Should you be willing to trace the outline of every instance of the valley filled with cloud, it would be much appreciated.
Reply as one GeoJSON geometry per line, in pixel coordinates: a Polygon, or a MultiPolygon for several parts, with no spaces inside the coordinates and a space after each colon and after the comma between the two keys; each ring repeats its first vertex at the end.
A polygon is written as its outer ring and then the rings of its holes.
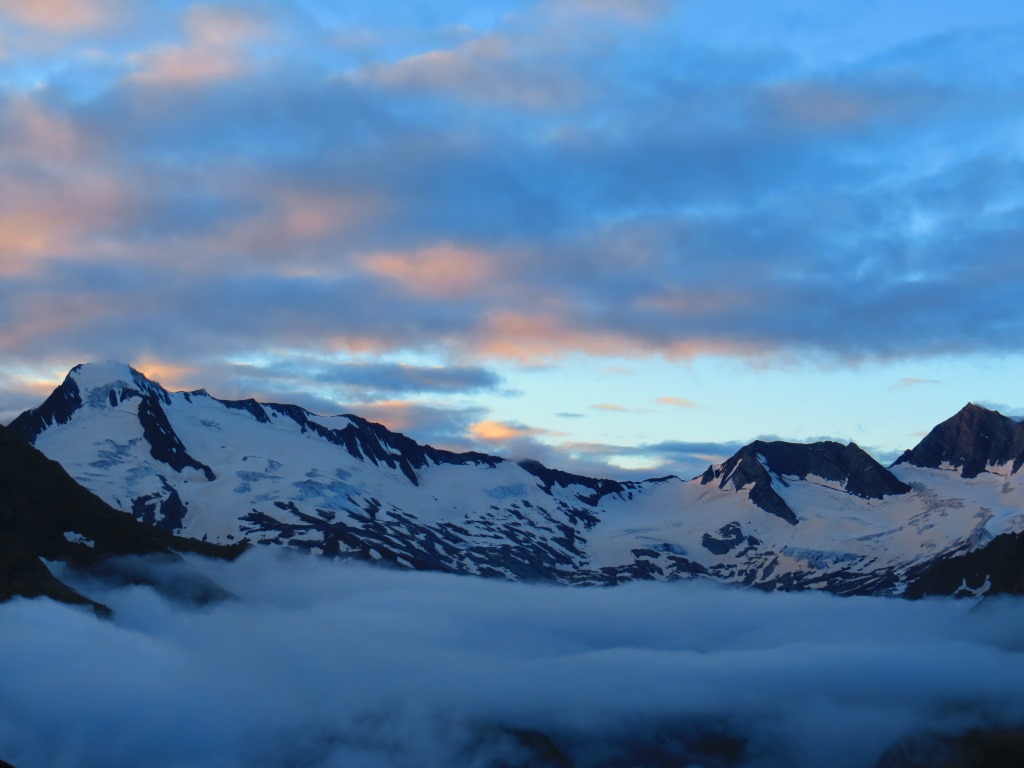
{"type": "Polygon", "coordinates": [[[231,564],[193,559],[188,564],[235,594],[233,599],[203,606],[187,602],[189,573],[153,563],[167,598],[147,586],[88,584],[115,612],[112,621],[55,602],[16,600],[0,607],[0,737],[5,759],[18,766],[365,766],[575,766],[680,765],[862,768],[901,743],[936,748],[927,737],[1017,726],[1024,718],[1024,612],[1017,597],[984,600],[837,598],[822,594],[767,594],[701,582],[641,583],[589,590],[390,570],[260,549],[231,564]]]}

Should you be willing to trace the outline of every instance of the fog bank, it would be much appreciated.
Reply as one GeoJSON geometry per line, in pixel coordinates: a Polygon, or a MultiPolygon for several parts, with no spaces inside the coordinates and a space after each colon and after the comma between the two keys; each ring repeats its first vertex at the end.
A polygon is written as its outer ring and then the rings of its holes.
{"type": "Polygon", "coordinates": [[[42,600],[0,604],[0,757],[20,768],[39,766],[449,766],[614,765],[871,766],[893,742],[927,728],[951,735],[972,727],[1012,726],[1024,722],[1024,604],[1014,599],[969,602],[841,598],[818,594],[766,594],[699,583],[637,583],[601,589],[537,586],[434,574],[392,571],[259,550],[231,564],[189,561],[239,598],[203,608],[166,600],[148,587],[82,587],[115,610],[114,621],[101,621],[87,611],[42,600]]]}

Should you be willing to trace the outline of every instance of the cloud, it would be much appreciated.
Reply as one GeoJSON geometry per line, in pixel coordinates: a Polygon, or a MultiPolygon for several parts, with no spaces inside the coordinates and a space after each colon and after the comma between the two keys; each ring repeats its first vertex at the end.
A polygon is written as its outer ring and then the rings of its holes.
{"type": "Polygon", "coordinates": [[[586,768],[645,755],[652,764],[726,763],[746,768],[871,766],[892,743],[924,731],[953,735],[972,727],[1015,726],[1024,720],[1019,696],[1024,674],[1019,638],[1024,631],[1018,599],[989,600],[974,610],[967,602],[844,598],[815,594],[774,594],[717,588],[703,583],[633,584],[607,589],[560,588],[422,573],[397,572],[261,551],[249,553],[233,564],[195,564],[241,599],[197,610],[167,603],[145,586],[98,591],[116,613],[113,622],[47,600],[16,601],[0,606],[6,631],[0,637],[0,753],[15,765],[240,765],[265,764],[413,766],[424,760],[452,766],[538,764],[538,749],[556,750],[568,764],[586,768]]]}
{"type": "Polygon", "coordinates": [[[342,409],[383,425],[391,430],[406,434],[422,444],[428,444],[434,447],[457,451],[469,450],[478,447],[467,443],[464,436],[481,417],[486,409],[472,406],[460,407],[444,404],[435,404],[407,401],[383,401],[370,403],[360,403],[342,409]]]}
{"type": "Polygon", "coordinates": [[[699,408],[702,406],[687,398],[672,396],[663,396],[656,399],[659,404],[682,408],[699,408]]]}
{"type": "Polygon", "coordinates": [[[379,253],[368,256],[363,261],[364,269],[370,273],[396,282],[405,290],[412,293],[447,299],[470,296],[483,288],[495,275],[495,266],[493,260],[488,254],[451,245],[443,245],[428,248],[409,254],[379,253]]]}
{"type": "Polygon", "coordinates": [[[694,442],[673,440],[632,445],[571,441],[563,443],[557,449],[566,456],[559,464],[555,458],[553,466],[562,467],[573,462],[588,466],[589,474],[620,479],[646,479],[656,475],[662,476],[671,474],[687,479],[700,475],[708,466],[721,464],[741,448],[744,443],[736,442],[694,442]]]}
{"type": "Polygon", "coordinates": [[[505,444],[519,438],[528,437],[547,433],[545,430],[529,427],[525,425],[489,420],[484,420],[472,424],[469,429],[469,433],[473,438],[490,443],[505,444]]]}
{"type": "MultiPolygon", "coordinates": [[[[954,354],[1016,353],[1024,326],[1021,312],[1024,164],[1010,149],[1020,110],[1008,62],[1023,48],[1018,25],[964,27],[945,18],[928,18],[929,38],[895,24],[873,42],[826,55],[801,36],[806,28],[847,38],[832,9],[804,11],[793,35],[768,37],[716,23],[722,11],[639,2],[565,0],[506,9],[466,3],[428,10],[305,11],[297,6],[148,5],[120,24],[87,28],[73,41],[37,26],[32,45],[11,42],[0,85],[0,309],[3,365],[54,357],[135,359],[157,353],[167,364],[214,366],[253,352],[392,354],[483,368],[496,358],[531,365],[583,356],[692,358],[730,356],[762,366],[797,360],[843,365],[954,354]],[[337,42],[344,29],[366,30],[359,52],[337,42]],[[655,24],[622,23],[625,17],[658,14],[655,24]]],[[[853,13],[865,29],[889,12],[872,5],[853,13]]],[[[779,29],[780,15],[763,10],[764,29],[779,29]]]]}
{"type": "Polygon", "coordinates": [[[350,398],[360,393],[363,399],[371,399],[381,394],[396,395],[431,393],[464,393],[498,389],[503,379],[492,370],[474,366],[426,366],[401,363],[367,362],[340,362],[314,356],[292,356],[279,357],[258,365],[250,364],[238,364],[233,367],[234,376],[244,381],[261,381],[286,380],[302,386],[331,385],[344,388],[350,398]]]}
{"type": "Polygon", "coordinates": [[[451,96],[477,104],[542,111],[565,108],[578,103],[588,95],[589,88],[584,78],[569,70],[547,67],[544,63],[552,58],[552,52],[546,49],[544,35],[535,36],[523,29],[507,34],[487,34],[460,43],[455,47],[418,53],[395,62],[371,65],[352,75],[353,82],[364,82],[416,96],[431,94],[451,96]]]}
{"type": "Polygon", "coordinates": [[[579,14],[580,12],[607,15],[617,20],[622,19],[635,22],[649,21],[665,13],[668,9],[668,4],[662,0],[548,0],[547,5],[550,10],[579,14]]]}
{"type": "Polygon", "coordinates": [[[38,27],[51,32],[65,32],[92,28],[104,22],[112,9],[110,4],[101,0],[33,0],[33,2],[22,2],[18,0],[0,0],[0,13],[8,16],[19,23],[33,27],[38,27]]]}
{"type": "Polygon", "coordinates": [[[903,389],[915,387],[923,385],[937,385],[942,383],[941,381],[933,379],[927,379],[912,377],[903,377],[896,383],[890,386],[889,389],[903,389]]]}
{"type": "Polygon", "coordinates": [[[131,55],[130,62],[136,67],[131,79],[150,84],[187,84],[204,83],[237,76],[246,70],[248,60],[244,53],[245,47],[268,34],[268,27],[262,19],[255,15],[237,8],[215,5],[196,4],[190,6],[183,17],[182,24],[186,37],[186,43],[182,45],[162,45],[131,55]]]}

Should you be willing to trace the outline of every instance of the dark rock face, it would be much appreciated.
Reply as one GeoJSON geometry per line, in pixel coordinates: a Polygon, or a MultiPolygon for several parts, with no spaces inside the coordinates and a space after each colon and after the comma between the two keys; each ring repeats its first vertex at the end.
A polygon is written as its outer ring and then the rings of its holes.
{"type": "Polygon", "coordinates": [[[37,437],[51,425],[68,423],[71,417],[82,405],[81,395],[77,384],[70,374],[64,381],[39,407],[20,414],[7,428],[29,443],[34,443],[37,437]]]}
{"type": "Polygon", "coordinates": [[[132,514],[137,520],[169,533],[180,532],[187,511],[187,506],[183,501],[175,488],[170,485],[163,476],[158,476],[163,485],[163,491],[138,497],[132,501],[132,514]]]}
{"type": "Polygon", "coordinates": [[[958,735],[935,733],[922,733],[901,740],[887,750],[876,763],[876,768],[1018,768],[1024,764],[1024,727],[1010,728],[972,729],[958,735]]]}
{"type": "MultiPolygon", "coordinates": [[[[298,406],[274,403],[264,406],[274,412],[286,416],[296,422],[304,432],[309,431],[346,450],[355,458],[401,470],[413,485],[420,484],[415,470],[425,467],[428,463],[443,464],[477,464],[494,467],[503,459],[476,452],[454,453],[419,444],[402,434],[393,432],[381,425],[351,414],[344,415],[352,423],[340,430],[332,430],[311,419],[311,414],[298,406]]],[[[243,407],[261,421],[260,414],[266,414],[257,402],[254,407],[261,409],[258,414],[250,407],[243,407]]],[[[237,403],[228,407],[240,407],[237,403]]]]}
{"type": "Polygon", "coordinates": [[[705,533],[702,538],[702,546],[715,555],[724,555],[744,544],[750,547],[755,547],[761,543],[757,538],[744,535],[742,528],[738,522],[731,522],[720,528],[715,536],[705,533]]]}
{"type": "Polygon", "coordinates": [[[581,486],[591,490],[591,494],[576,496],[581,502],[595,507],[603,496],[613,493],[620,493],[625,490],[625,486],[617,481],[590,478],[558,470],[551,469],[534,460],[519,461],[519,466],[542,481],[544,490],[550,494],[552,486],[569,487],[575,485],[581,486]]]}
{"type": "Polygon", "coordinates": [[[964,554],[953,554],[934,561],[907,587],[906,597],[919,598],[931,595],[972,595],[981,590],[986,583],[990,584],[983,594],[1024,594],[1024,533],[1008,533],[996,537],[983,548],[964,554]]]}
{"type": "Polygon", "coordinates": [[[797,516],[775,489],[775,482],[788,485],[784,477],[795,477],[802,480],[814,475],[830,481],[842,483],[847,492],[862,498],[879,499],[886,495],[908,493],[911,487],[902,482],[854,443],[846,445],[831,441],[808,444],[756,441],[741,449],[716,470],[704,473],[700,482],[705,485],[719,479],[719,487],[724,488],[730,483],[738,491],[750,486],[749,497],[760,508],[794,525],[798,522],[797,516]]]}
{"type": "Polygon", "coordinates": [[[174,558],[173,551],[192,551],[211,556],[234,557],[242,551],[241,547],[226,548],[171,536],[136,521],[129,514],[115,510],[75,482],[58,463],[50,460],[7,428],[0,427],[0,601],[17,595],[28,597],[46,596],[62,602],[90,605],[99,613],[107,612],[106,608],[82,595],[53,576],[40,558],[64,562],[76,568],[89,570],[112,557],[127,555],[161,555],[174,558]]]}
{"type": "Polygon", "coordinates": [[[972,478],[985,471],[989,465],[1012,461],[1012,472],[1018,471],[1024,462],[1024,425],[997,412],[970,403],[955,415],[937,426],[914,448],[905,452],[895,463],[908,463],[918,467],[936,468],[946,462],[961,470],[961,477],[972,478]]]}
{"type": "Polygon", "coordinates": [[[202,471],[208,480],[214,480],[215,476],[211,468],[193,458],[188,452],[172,428],[158,398],[152,395],[142,397],[138,410],[138,417],[144,432],[144,438],[150,446],[150,452],[153,458],[166,464],[179,473],[186,468],[193,468],[202,471]]]}

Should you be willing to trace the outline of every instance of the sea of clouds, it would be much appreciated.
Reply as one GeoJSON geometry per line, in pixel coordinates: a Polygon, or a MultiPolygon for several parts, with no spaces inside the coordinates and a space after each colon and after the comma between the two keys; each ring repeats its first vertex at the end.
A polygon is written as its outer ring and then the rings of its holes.
{"type": "Polygon", "coordinates": [[[822,594],[766,594],[697,582],[630,584],[612,588],[568,588],[392,570],[259,550],[230,564],[193,559],[189,563],[238,597],[206,606],[166,598],[148,586],[77,585],[115,609],[112,621],[46,599],[0,604],[0,757],[16,766],[129,766],[219,768],[254,766],[645,766],[649,765],[871,767],[889,746],[916,734],[1020,725],[1024,716],[1024,602],[1009,598],[969,601],[838,598],[822,594]]]}

